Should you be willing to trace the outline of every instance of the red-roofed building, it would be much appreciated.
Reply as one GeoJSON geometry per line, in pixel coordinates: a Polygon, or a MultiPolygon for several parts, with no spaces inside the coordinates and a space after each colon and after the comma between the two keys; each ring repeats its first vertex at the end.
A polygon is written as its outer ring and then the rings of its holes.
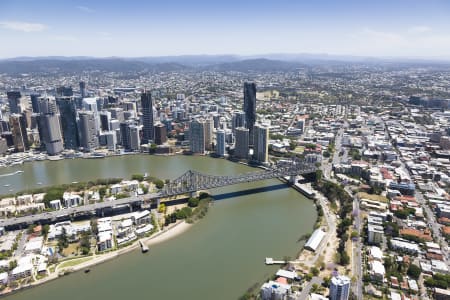
{"type": "Polygon", "coordinates": [[[288,284],[288,282],[286,278],[282,277],[278,277],[276,280],[276,282],[277,282],[281,284],[288,284]]]}
{"type": "Polygon", "coordinates": [[[440,217],[438,220],[439,223],[446,225],[450,225],[450,219],[445,217],[440,217]]]}
{"type": "Polygon", "coordinates": [[[418,238],[422,239],[426,241],[432,241],[431,233],[429,229],[426,229],[422,231],[417,229],[409,228],[403,228],[405,229],[400,229],[399,233],[403,236],[414,236],[418,238]]]}

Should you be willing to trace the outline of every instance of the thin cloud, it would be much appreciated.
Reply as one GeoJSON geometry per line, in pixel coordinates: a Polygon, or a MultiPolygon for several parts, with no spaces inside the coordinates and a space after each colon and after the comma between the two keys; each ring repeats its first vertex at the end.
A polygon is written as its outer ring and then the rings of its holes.
{"type": "Polygon", "coordinates": [[[70,42],[74,42],[80,40],[76,37],[72,36],[59,35],[57,36],[51,36],[52,41],[53,40],[60,41],[70,42]]]}
{"type": "Polygon", "coordinates": [[[84,6],[76,6],[77,9],[87,13],[91,13],[95,12],[94,10],[88,7],[84,6]]]}
{"type": "Polygon", "coordinates": [[[112,34],[110,32],[106,32],[100,31],[102,32],[97,32],[97,33],[100,37],[101,40],[106,40],[104,41],[112,40],[112,34]]]}
{"type": "Polygon", "coordinates": [[[374,30],[370,28],[364,28],[362,32],[363,32],[363,34],[370,38],[374,39],[379,40],[394,42],[398,42],[404,39],[398,34],[391,32],[389,32],[374,30]]]}
{"type": "Polygon", "coordinates": [[[432,28],[427,26],[412,26],[414,27],[410,27],[408,30],[409,33],[419,34],[431,32],[432,30],[432,28]]]}
{"type": "Polygon", "coordinates": [[[4,21],[0,22],[0,27],[6,29],[25,32],[38,32],[43,31],[48,28],[47,27],[46,25],[38,23],[19,22],[17,21],[4,21]]]}

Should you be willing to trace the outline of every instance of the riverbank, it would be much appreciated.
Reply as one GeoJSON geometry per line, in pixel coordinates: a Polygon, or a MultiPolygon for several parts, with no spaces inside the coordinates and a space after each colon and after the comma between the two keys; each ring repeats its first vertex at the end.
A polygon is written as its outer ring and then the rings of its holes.
{"type": "MultiPolygon", "coordinates": [[[[236,299],[250,286],[255,282],[266,278],[273,268],[265,266],[262,262],[265,256],[280,258],[287,256],[294,257],[301,245],[298,241],[299,236],[310,233],[316,217],[316,211],[311,202],[294,190],[281,185],[277,179],[246,183],[214,190],[218,197],[205,218],[190,230],[186,230],[175,238],[168,240],[168,233],[153,234],[152,238],[162,242],[158,244],[150,246],[150,251],[144,256],[138,248],[117,259],[111,259],[92,268],[89,274],[79,271],[50,282],[7,297],[8,300],[56,300],[62,298],[69,300],[107,297],[112,300],[119,300],[128,297],[127,291],[132,290],[135,297],[145,297],[151,294],[154,298],[177,299],[187,296],[192,299],[215,299],[219,300],[236,299]],[[203,288],[198,291],[198,278],[202,278],[203,288]],[[177,288],[167,289],[167,282],[172,282],[177,288]],[[223,286],[223,280],[229,283],[228,287],[223,286]],[[235,246],[239,244],[239,251],[235,251],[235,246]],[[267,235],[271,242],[267,244],[267,235]],[[240,272],[235,272],[238,265],[240,272]]],[[[146,155],[131,155],[118,159],[113,158],[93,160],[66,160],[28,164],[24,169],[26,175],[14,177],[18,181],[12,182],[12,186],[24,187],[38,181],[51,185],[77,181],[93,180],[110,176],[128,177],[132,174],[148,172],[163,178],[176,178],[187,170],[193,170],[207,174],[232,175],[249,172],[251,168],[241,164],[230,163],[226,160],[192,156],[177,156],[169,158],[146,155]]],[[[90,261],[81,260],[64,264],[65,268],[77,263],[77,268],[94,263],[92,255],[90,261]]],[[[49,271],[54,272],[54,264],[49,271]]]]}
{"type": "Polygon", "coordinates": [[[20,288],[12,289],[8,288],[0,292],[0,296],[7,296],[21,291],[30,288],[49,282],[71,273],[81,271],[95,266],[109,261],[120,256],[140,248],[139,240],[143,242],[148,246],[155,245],[174,238],[190,229],[194,225],[188,224],[183,220],[170,225],[166,228],[156,233],[152,236],[134,241],[132,244],[124,248],[107,253],[98,255],[86,256],[73,259],[74,260],[80,260],[90,258],[89,260],[73,266],[60,268],[59,266],[64,264],[67,260],[60,263],[56,266],[54,272],[43,278],[19,287],[20,288]]]}

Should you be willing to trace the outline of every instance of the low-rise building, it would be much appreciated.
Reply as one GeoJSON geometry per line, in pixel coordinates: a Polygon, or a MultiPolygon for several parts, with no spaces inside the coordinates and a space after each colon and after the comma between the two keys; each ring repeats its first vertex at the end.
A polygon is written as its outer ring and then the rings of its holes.
{"type": "Polygon", "coordinates": [[[260,295],[262,300],[282,300],[286,299],[287,296],[291,289],[291,286],[288,284],[283,284],[278,282],[272,281],[270,281],[263,284],[260,291],[260,295]]]}
{"type": "Polygon", "coordinates": [[[410,242],[399,238],[392,238],[390,244],[391,242],[391,245],[392,249],[396,250],[400,250],[408,253],[415,254],[415,255],[419,253],[420,250],[418,245],[414,242],[410,242]]]}
{"type": "Polygon", "coordinates": [[[382,226],[376,225],[368,224],[368,243],[371,244],[379,244],[382,242],[384,234],[384,231],[382,226]]]}
{"type": "Polygon", "coordinates": [[[314,252],[316,251],[325,236],[325,231],[324,233],[321,229],[316,229],[308,240],[304,247],[306,249],[308,249],[314,252]]]}
{"type": "Polygon", "coordinates": [[[373,279],[383,282],[384,281],[385,271],[384,265],[379,261],[376,261],[376,260],[369,263],[370,267],[370,274],[373,279]]]}

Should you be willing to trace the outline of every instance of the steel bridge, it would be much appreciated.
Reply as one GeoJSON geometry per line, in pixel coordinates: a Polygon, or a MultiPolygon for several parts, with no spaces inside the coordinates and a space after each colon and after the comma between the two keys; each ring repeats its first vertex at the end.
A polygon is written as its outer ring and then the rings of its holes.
{"type": "Polygon", "coordinates": [[[220,187],[242,183],[282,177],[296,178],[296,176],[315,172],[317,168],[315,164],[304,160],[296,159],[292,159],[290,160],[282,160],[280,161],[272,167],[264,170],[229,176],[229,175],[220,176],[216,175],[208,175],[192,170],[188,171],[176,179],[166,184],[160,193],[162,197],[174,196],[175,195],[195,192],[220,187]]]}
{"type": "Polygon", "coordinates": [[[0,219],[0,227],[26,226],[30,224],[41,222],[54,222],[67,219],[72,216],[91,216],[106,209],[135,205],[140,205],[145,202],[158,201],[162,198],[183,194],[191,193],[229,185],[282,177],[289,177],[290,180],[294,179],[296,176],[315,172],[317,168],[314,163],[297,159],[292,160],[283,160],[271,167],[260,171],[250,172],[232,176],[224,175],[226,176],[207,175],[194,171],[189,171],[178,178],[165,184],[164,188],[160,192],[139,196],[118,199],[113,201],[107,201],[90,204],[59,210],[35,214],[27,216],[12,218],[0,219]]]}

